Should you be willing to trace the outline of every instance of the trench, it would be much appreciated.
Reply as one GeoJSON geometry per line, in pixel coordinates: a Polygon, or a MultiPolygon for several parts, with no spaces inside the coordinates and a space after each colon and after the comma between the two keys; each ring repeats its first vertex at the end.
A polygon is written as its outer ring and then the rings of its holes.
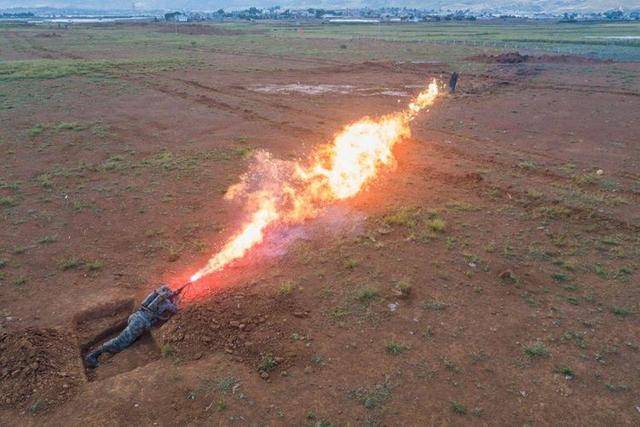
{"type": "Polygon", "coordinates": [[[130,347],[126,351],[113,355],[104,354],[100,358],[100,366],[94,369],[86,366],[84,359],[89,352],[97,346],[120,333],[126,327],[128,318],[135,308],[135,301],[131,299],[124,299],[94,307],[77,314],[73,320],[79,352],[85,376],[88,381],[99,381],[138,368],[158,359],[160,355],[159,348],[152,335],[148,332],[143,335],[130,347]]]}

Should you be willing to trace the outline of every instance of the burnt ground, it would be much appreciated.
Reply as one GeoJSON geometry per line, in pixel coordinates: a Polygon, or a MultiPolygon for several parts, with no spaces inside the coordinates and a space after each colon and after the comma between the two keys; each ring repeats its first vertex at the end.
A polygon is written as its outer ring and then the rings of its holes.
{"type": "MultiPolygon", "coordinates": [[[[198,59],[181,65],[131,69],[122,64],[104,74],[89,67],[87,73],[3,82],[0,257],[2,397],[0,413],[4,425],[251,424],[299,425],[554,424],[639,424],[640,351],[638,275],[640,247],[638,112],[640,100],[637,63],[525,61],[491,64],[460,73],[459,92],[445,97],[412,124],[413,137],[397,146],[397,163],[356,197],[331,208],[322,218],[292,229],[273,230],[266,243],[219,274],[206,278],[178,315],[94,371],[87,371],[80,360],[89,347],[117,332],[136,303],[159,281],[182,283],[243,221],[242,209],[221,200],[225,190],[247,167],[255,150],[264,149],[283,159],[300,158],[352,120],[398,110],[431,77],[445,78],[454,67],[443,58],[436,63],[317,56],[293,52],[274,55],[220,48],[207,51],[189,43],[183,48],[198,59]],[[288,84],[324,88],[317,94],[300,87],[277,91],[288,84]]],[[[50,31],[12,32],[0,55],[9,59],[93,59],[96,54],[50,31]]],[[[235,37],[237,33],[205,29],[194,27],[199,36],[235,37]]],[[[115,57],[135,57],[129,45],[113,45],[115,57]]],[[[358,49],[375,51],[381,43],[360,40],[358,49]]],[[[119,25],[94,31],[122,31],[119,25]]],[[[311,40],[314,49],[330,41],[311,40]]]]}

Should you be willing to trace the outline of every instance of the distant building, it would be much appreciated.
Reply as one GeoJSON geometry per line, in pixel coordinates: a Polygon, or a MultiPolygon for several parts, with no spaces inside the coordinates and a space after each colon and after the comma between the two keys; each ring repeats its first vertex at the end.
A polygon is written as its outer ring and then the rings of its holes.
{"type": "Polygon", "coordinates": [[[188,17],[185,13],[179,12],[172,12],[164,14],[166,22],[186,22],[188,21],[188,17]]]}
{"type": "Polygon", "coordinates": [[[361,24],[373,24],[380,23],[380,19],[360,18],[332,18],[327,21],[330,23],[340,23],[361,24]]]}

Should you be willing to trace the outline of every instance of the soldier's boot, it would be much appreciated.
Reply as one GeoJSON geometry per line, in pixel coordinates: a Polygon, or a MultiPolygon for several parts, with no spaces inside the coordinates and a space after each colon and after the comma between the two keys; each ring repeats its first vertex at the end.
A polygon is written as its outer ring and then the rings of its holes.
{"type": "Polygon", "coordinates": [[[101,347],[89,353],[85,356],[85,361],[86,365],[90,368],[95,368],[99,366],[99,362],[98,357],[106,351],[101,347]]]}

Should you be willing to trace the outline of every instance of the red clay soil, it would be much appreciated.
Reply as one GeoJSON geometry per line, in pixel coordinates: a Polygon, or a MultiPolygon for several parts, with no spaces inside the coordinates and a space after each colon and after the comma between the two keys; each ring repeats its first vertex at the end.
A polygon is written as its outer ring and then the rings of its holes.
{"type": "Polygon", "coordinates": [[[296,333],[295,324],[302,322],[309,316],[309,312],[299,307],[294,298],[286,294],[286,288],[281,295],[272,296],[258,293],[246,287],[218,294],[216,298],[187,307],[180,314],[169,321],[158,331],[164,354],[171,353],[182,359],[194,360],[221,350],[232,356],[235,361],[247,364],[260,372],[263,378],[267,378],[271,371],[290,366],[303,355],[288,344],[293,335],[299,341],[304,341],[306,336],[296,333]]]}
{"type": "MultiPolygon", "coordinates": [[[[495,74],[487,70],[461,72],[458,91],[412,122],[412,137],[397,146],[395,168],[385,169],[359,196],[340,205],[362,219],[355,233],[304,234],[278,256],[248,258],[200,281],[214,290],[155,330],[147,359],[132,348],[105,361],[92,382],[84,379],[80,350],[136,307],[110,306],[114,301],[140,301],[157,282],[182,283],[242,225],[242,207],[225,202],[222,194],[248,167],[252,150],[267,150],[280,159],[302,158],[346,124],[367,115],[374,117],[403,108],[410,96],[381,95],[382,90],[410,94],[447,69],[438,65],[366,61],[337,63],[335,58],[207,51],[184,44],[208,66],[126,75],[99,83],[78,78],[10,83],[0,125],[4,201],[0,231],[0,301],[1,421],[2,425],[221,425],[234,424],[295,425],[639,425],[640,296],[638,292],[640,213],[638,122],[640,100],[637,64],[541,67],[526,60],[495,74]],[[256,85],[351,85],[351,94],[256,93],[256,85]],[[70,333],[46,329],[53,324],[70,333]]],[[[7,34],[17,47],[2,58],[90,55],[79,48],[58,49],[59,38],[32,38],[40,49],[21,51],[21,34],[7,34]]],[[[313,40],[313,46],[329,48],[334,41],[313,40]]]]}
{"type": "Polygon", "coordinates": [[[66,400],[75,393],[78,385],[82,382],[76,372],[78,356],[74,341],[70,334],[54,329],[40,329],[31,328],[16,332],[0,332],[0,364],[2,368],[0,372],[0,405],[5,408],[31,406],[36,410],[54,404],[58,404],[66,400]],[[36,400],[32,401],[32,396],[39,396],[36,400]]]}

